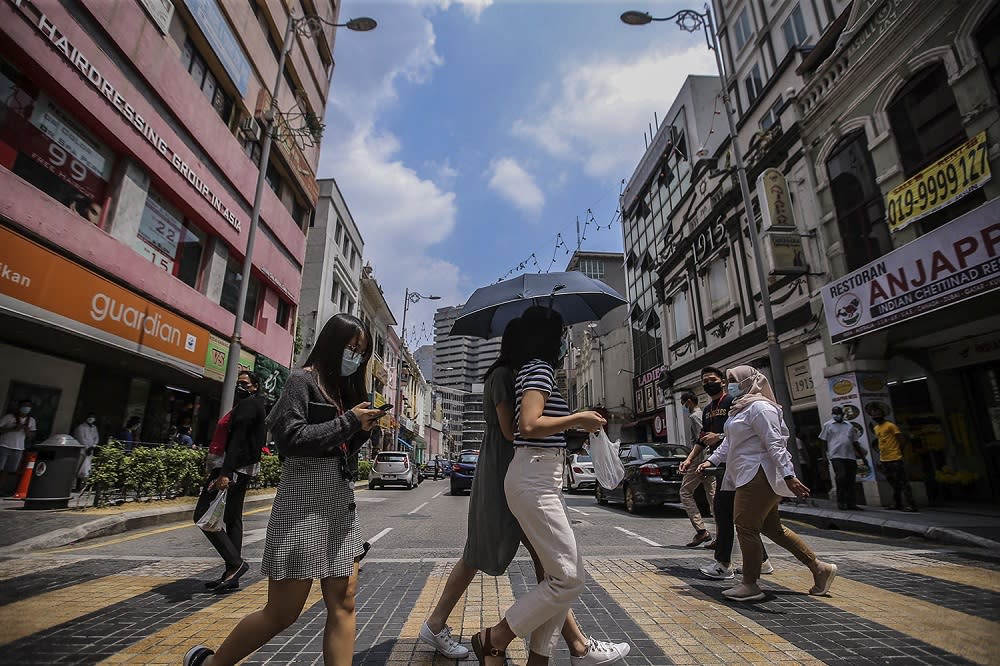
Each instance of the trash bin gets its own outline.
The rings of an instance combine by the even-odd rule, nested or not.
[[[80,456],[83,445],[70,435],[62,434],[52,436],[40,444],[34,445],[38,455],[24,505],[24,509],[52,509],[67,508],[76,479]]]

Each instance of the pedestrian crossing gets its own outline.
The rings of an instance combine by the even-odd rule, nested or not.
[[[879,663],[926,664],[1000,664],[996,638],[1000,633],[1000,565],[963,552],[918,549],[844,552],[836,560],[841,572],[829,597],[813,597],[802,593],[813,584],[807,570],[790,558],[772,558],[777,572],[761,580],[769,598],[753,605],[725,602],[720,593],[730,582],[706,580],[696,575],[698,562],[687,553],[665,549],[663,558],[598,558],[587,560],[588,587],[573,611],[584,632],[602,638],[627,641],[634,647],[627,664]],[[0,651],[6,664],[114,664],[179,665],[187,648],[201,642],[215,647],[246,614],[264,607],[268,582],[251,573],[238,594],[206,594],[202,583],[218,574],[218,563],[208,558],[105,558],[51,553],[0,561]],[[451,664],[417,640],[420,627],[440,597],[455,560],[451,559],[402,561],[371,558],[364,561],[358,589],[356,664]],[[531,560],[517,559],[504,577],[478,576],[448,619],[454,634],[465,637],[500,620],[505,609],[535,582]],[[319,584],[315,584],[299,621],[244,664],[322,664],[322,632],[326,616]],[[515,641],[508,653],[514,664],[527,659],[522,641]],[[568,652],[561,644],[551,663],[569,664]]]

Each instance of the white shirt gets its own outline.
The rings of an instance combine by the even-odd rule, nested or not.
[[[25,431],[20,427],[19,429],[11,432],[7,432],[0,434],[0,446],[15,450],[23,450],[25,445]],[[26,417],[30,432],[36,432],[36,424],[35,419],[29,416],[25,417],[21,415],[7,414],[0,418],[0,427],[8,427],[16,425],[22,425]]]
[[[99,442],[99,434],[96,426],[83,422],[77,426],[74,432],[74,438],[86,448],[92,448],[97,446]]]
[[[832,419],[824,424],[818,438],[827,444],[827,454],[830,459],[840,459],[855,460],[857,456],[854,449],[854,444],[858,438],[857,432],[852,424],[846,421],[838,422]]]
[[[738,413],[729,417],[725,424],[725,437],[722,444],[707,458],[715,466],[725,461],[727,467],[722,490],[734,490],[747,484],[755,477],[759,469],[763,469],[775,493],[781,496],[794,497],[784,480],[785,476],[794,475],[794,467],[787,445],[789,434],[778,409],[766,401],[755,401]]]

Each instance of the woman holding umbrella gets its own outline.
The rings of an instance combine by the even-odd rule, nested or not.
[[[555,382],[555,367],[560,357],[562,334],[562,317],[549,308],[531,307],[521,317],[522,334],[520,345],[513,351],[511,362],[518,370],[515,380],[514,453],[504,484],[507,502],[525,537],[533,545],[546,576],[537,586],[511,606],[500,623],[475,635],[471,642],[481,665],[500,666],[504,663],[506,646],[517,636],[530,636],[529,664],[545,663],[551,654],[555,633],[564,622],[570,607],[583,591],[585,578],[582,555],[578,547],[561,491],[563,454],[566,443],[564,431],[575,427],[590,432],[598,431],[607,421],[593,410],[571,414]]]

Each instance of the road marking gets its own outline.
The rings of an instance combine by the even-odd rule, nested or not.
[[[266,528],[260,528],[251,530],[244,533],[242,543],[245,545],[251,543],[255,543],[264,540],[266,537]]]
[[[443,495],[444,491],[440,491],[431,498],[434,499]]]
[[[590,515],[589,513],[585,512],[570,506],[567,506],[568,510],[578,513],[582,515]]]
[[[394,528],[385,528],[373,537],[370,539],[368,539],[368,544],[372,545],[390,532]]]
[[[618,526],[615,526],[615,529],[618,530],[627,535],[655,547],[662,547],[662,544],[658,543],[640,535]]]
[[[356,498],[356,502],[378,503],[386,501],[387,498],[383,497],[362,497],[360,498]]]
[[[407,515],[411,515],[417,513],[421,509],[428,504],[428,502],[424,502],[416,507],[407,514]]]

